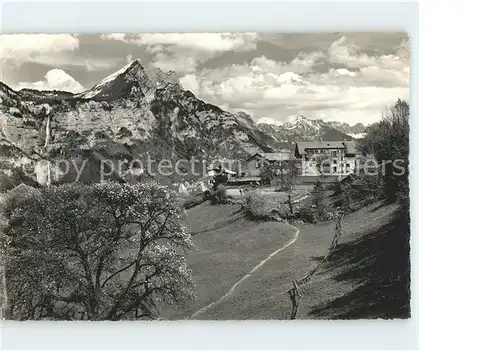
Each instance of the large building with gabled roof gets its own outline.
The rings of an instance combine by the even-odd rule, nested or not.
[[[302,175],[319,175],[323,174],[332,175],[346,175],[352,173],[356,167],[358,154],[356,147],[355,141],[321,141],[317,142],[296,142],[295,147],[294,154],[296,158],[301,160],[302,165],[301,170]]]

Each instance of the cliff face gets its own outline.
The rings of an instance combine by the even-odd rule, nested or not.
[[[97,154],[116,160],[122,158],[142,158],[148,155],[176,158],[204,157],[208,159],[245,157],[255,152],[272,150],[265,144],[270,138],[259,130],[248,116],[230,113],[198,99],[189,91],[184,90],[174,72],[164,72],[157,70],[148,75],[138,61],[134,61],[95,85],[92,89],[79,94],[73,94],[68,92],[27,90],[15,91],[0,82],[0,170],[2,178],[14,183],[27,180],[41,184],[61,180],[61,168],[57,163],[62,160],[83,160],[84,156],[92,155],[98,160]]]

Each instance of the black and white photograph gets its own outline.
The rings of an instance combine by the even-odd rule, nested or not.
[[[322,320],[411,319],[411,290],[410,145],[410,73],[411,39],[405,32],[251,33],[206,33],[0,34],[0,299],[2,320],[22,321]]]

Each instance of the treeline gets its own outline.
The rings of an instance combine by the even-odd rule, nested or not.
[[[342,185],[343,205],[347,210],[354,210],[371,202],[383,199],[389,202],[397,201],[405,208],[409,208],[409,140],[410,130],[409,125],[410,107],[407,101],[398,99],[396,103],[388,108],[383,114],[382,120],[368,128],[366,136],[358,142],[358,148],[365,159],[365,163],[346,184]]]

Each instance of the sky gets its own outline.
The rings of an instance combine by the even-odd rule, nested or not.
[[[42,90],[61,90],[80,92],[91,88],[103,78],[137,58],[146,69],[160,68],[165,71],[175,70],[184,88],[192,91],[198,98],[232,112],[245,111],[257,122],[283,123],[298,115],[329,121],[370,124],[380,119],[382,111],[399,98],[409,99],[410,43],[406,33],[356,33],[265,34],[255,33],[111,34],[0,34],[0,80],[14,89],[31,88]]]

